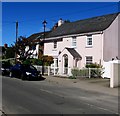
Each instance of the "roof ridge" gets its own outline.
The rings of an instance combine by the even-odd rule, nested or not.
[[[117,13],[112,13],[112,14],[104,14],[105,15],[93,16],[94,17],[84,18],[84,19],[77,20],[69,23],[67,23],[67,24],[70,24],[70,23],[75,23],[80,21],[84,21],[84,20],[90,20],[90,19],[93,19],[98,17],[104,17],[104,16],[115,15],[116,14],[116,17],[120,12],[117,12]],[[66,23],[65,24],[66,24]]]

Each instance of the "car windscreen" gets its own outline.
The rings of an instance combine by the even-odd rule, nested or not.
[[[28,70],[35,70],[37,69],[33,66],[31,65],[25,65],[24,68]]]

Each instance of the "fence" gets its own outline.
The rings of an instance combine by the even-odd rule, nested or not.
[[[44,74],[47,75],[58,75],[58,69],[60,68],[56,67],[44,66]],[[36,69],[42,73],[42,66],[35,65],[33,66],[37,68]]]
[[[103,75],[104,71],[102,68],[84,68],[82,69],[75,68],[71,69],[71,71],[72,76],[76,77],[89,77],[87,78],[96,77],[101,77]],[[63,72],[63,73],[60,74],[58,71],[59,71],[59,68],[57,67],[44,66],[44,74],[47,75],[55,75],[59,76],[57,75],[61,76],[65,75],[63,76],[67,75],[65,76],[71,76],[71,75],[68,75],[68,68],[65,68]],[[42,66],[38,66],[36,65],[34,66],[38,69],[37,70],[42,72]]]
[[[84,69],[73,68],[71,71],[71,72],[74,77],[89,77],[87,78],[96,77],[102,77],[103,73],[104,73],[104,69],[102,68],[82,68]]]

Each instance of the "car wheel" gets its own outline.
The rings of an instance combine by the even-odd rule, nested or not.
[[[21,79],[24,80],[25,80],[24,74],[21,74]]]
[[[28,81],[31,81],[31,77],[28,77]]]

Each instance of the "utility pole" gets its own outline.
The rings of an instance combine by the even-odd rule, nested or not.
[[[16,41],[17,43],[18,35],[18,21],[16,21]]]
[[[16,21],[16,42],[17,44],[18,36],[18,21]],[[16,47],[17,47],[15,43],[15,64],[17,62],[17,58]]]

